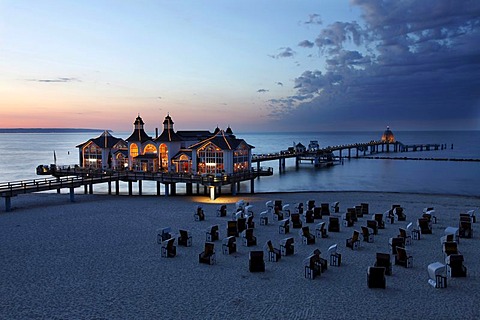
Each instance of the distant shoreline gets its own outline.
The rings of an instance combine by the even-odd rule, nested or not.
[[[91,132],[102,132],[105,130],[98,129],[76,128],[0,128],[0,133],[68,133]]]

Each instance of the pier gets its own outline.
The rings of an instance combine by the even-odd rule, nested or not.
[[[331,146],[314,150],[308,150],[300,152],[293,150],[287,150],[276,153],[256,155],[252,156],[252,164],[257,163],[257,169],[260,168],[260,163],[266,161],[279,160],[279,171],[282,172],[285,168],[285,160],[289,158],[295,158],[296,167],[303,162],[308,162],[318,167],[322,167],[331,166],[340,163],[342,159],[358,158],[370,155],[384,153],[419,151],[427,151],[445,149],[447,145],[435,144],[422,144],[406,145],[400,142],[370,141],[371,142]]]

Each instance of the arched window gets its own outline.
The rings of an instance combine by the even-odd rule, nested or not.
[[[160,165],[160,167],[163,171],[164,170],[168,171],[169,166],[168,159],[168,148],[166,144],[162,143],[159,147]]]
[[[147,144],[144,149],[144,154],[156,154],[157,152],[157,148],[152,144]]]
[[[90,143],[84,147],[83,150],[83,159],[84,161],[83,166],[89,168],[101,168],[102,166],[102,149],[95,144],[94,143]]]
[[[198,171],[200,174],[205,173],[221,173],[224,169],[223,149],[222,150],[211,143],[208,143],[197,151],[198,167]]]
[[[130,157],[133,158],[137,156],[138,156],[138,146],[135,144],[131,144],[130,147]]]

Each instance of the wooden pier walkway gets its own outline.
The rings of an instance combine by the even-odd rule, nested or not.
[[[56,190],[59,194],[61,189],[69,189],[70,195],[70,201],[74,202],[74,189],[83,186],[85,189],[85,193],[93,194],[93,185],[101,183],[108,183],[108,194],[112,194],[112,183],[114,183],[116,196],[120,194],[120,181],[128,182],[128,194],[133,195],[133,182],[138,183],[138,193],[142,196],[142,184],[143,180],[157,181],[157,195],[161,194],[161,183],[165,188],[165,195],[176,195],[176,183],[186,183],[187,194],[193,194],[193,185],[197,185],[197,194],[199,194],[199,186],[203,185],[205,194],[209,193],[211,198],[215,198],[217,194],[221,194],[221,187],[225,185],[231,185],[231,193],[235,195],[239,187],[240,182],[250,180],[250,191],[254,194],[254,180],[260,176],[268,176],[273,174],[273,168],[263,168],[234,174],[224,175],[200,175],[176,173],[149,172],[137,171],[101,171],[89,170],[81,168],[71,168],[66,166],[64,167],[56,167],[52,170],[37,170],[38,174],[55,176],[52,178],[47,178],[8,182],[0,183],[0,197],[5,198],[5,207],[6,211],[11,211],[11,198],[20,194]]]

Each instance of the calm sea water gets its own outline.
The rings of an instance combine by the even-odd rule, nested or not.
[[[257,179],[255,185],[255,192],[298,191],[383,191],[467,195],[480,196],[480,162],[388,160],[356,159],[345,160],[343,165],[339,165],[329,168],[315,168],[309,164],[302,164],[296,169],[294,159],[286,159],[286,172],[278,173],[278,161],[263,162],[261,166],[274,168],[274,176]],[[84,133],[41,134],[35,133],[0,133],[0,182],[39,178],[34,171],[39,164],[53,164],[53,155],[55,150],[57,164],[75,165],[79,163],[78,145],[100,134]],[[428,131],[426,132],[394,132],[396,139],[405,144],[436,143],[448,145],[445,150],[402,153],[390,153],[388,156],[471,159],[480,159],[480,131]],[[382,132],[313,132],[309,133],[238,133],[237,137],[242,138],[255,147],[253,153],[259,154],[276,152],[286,149],[296,143],[300,142],[307,146],[310,140],[317,140],[321,146],[365,142],[380,139]],[[155,193],[154,183],[144,182],[144,193]],[[130,132],[114,133],[114,136],[126,138]],[[95,186],[95,192],[105,192],[105,186]],[[245,183],[240,191],[248,191],[249,184]],[[182,192],[183,185],[179,183],[178,192]],[[127,189],[121,186],[122,191]]]

